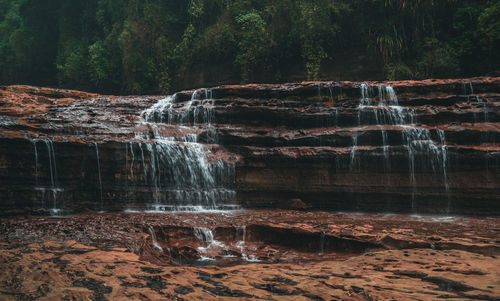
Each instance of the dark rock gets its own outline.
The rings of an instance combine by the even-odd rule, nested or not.
[[[197,283],[193,285],[196,287],[199,287],[206,291],[211,293],[217,296],[228,297],[250,298],[256,298],[256,297],[250,294],[248,294],[238,290],[232,290],[228,287],[227,286],[219,285],[212,287],[213,286],[208,286],[201,284]]]
[[[425,277],[421,279],[424,281],[431,282],[438,285],[441,290],[448,291],[461,292],[466,291],[477,290],[479,290],[475,288],[460,282],[459,282],[449,279],[442,277]]]
[[[133,275],[134,278],[146,281],[146,287],[147,287],[153,290],[161,290],[166,288],[167,286],[167,282],[162,280],[162,276],[149,276]]]
[[[108,294],[112,292],[112,287],[106,286],[104,285],[104,281],[98,280],[91,278],[83,278],[85,279],[80,279],[73,281],[73,285],[79,287],[83,287],[93,291],[94,292],[93,299],[94,300],[99,301],[103,300],[107,300],[104,296],[104,294]]]
[[[407,276],[413,278],[423,278],[427,276],[427,274],[420,271],[395,271],[394,274],[399,275]]]
[[[158,274],[163,272],[163,270],[158,268],[145,267],[141,267],[141,270],[147,273],[152,274]]]
[[[264,290],[275,294],[285,296],[289,296],[298,295],[304,293],[301,289],[297,288],[289,288],[282,285],[270,283],[261,284],[257,283],[253,283],[252,286],[258,289]]]
[[[178,286],[174,288],[174,291],[178,294],[184,295],[187,294],[194,292],[194,291],[195,290],[190,287],[182,286]]]
[[[269,282],[274,282],[283,283],[289,285],[294,286],[298,284],[298,282],[292,280],[278,275],[274,276],[276,277],[270,278],[263,278],[262,280]]]
[[[297,198],[292,198],[294,199],[283,200],[279,201],[276,206],[278,208],[284,209],[303,210],[307,209],[308,207],[301,199]]]

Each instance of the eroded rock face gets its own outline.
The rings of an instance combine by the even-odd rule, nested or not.
[[[284,210],[242,210],[223,214],[182,212],[154,214],[136,213],[101,213],[83,214],[61,217],[43,217],[33,216],[0,218],[0,293],[1,300],[36,299],[125,299],[212,300],[257,298],[264,299],[335,300],[445,299],[476,300],[497,300],[500,293],[498,282],[499,268],[498,218],[484,217],[445,217],[429,216],[285,211]],[[206,247],[207,237],[198,235],[201,228],[213,231],[214,246]],[[211,258],[207,264],[194,260],[202,256]]]
[[[226,86],[177,93],[175,97],[145,96],[116,97],[95,95],[82,92],[20,86],[1,87],[0,92],[0,182],[0,205],[4,213],[63,211],[67,213],[88,210],[162,209],[166,206],[182,206],[185,199],[196,199],[193,204],[210,208],[238,204],[248,207],[280,207],[306,209],[455,213],[470,214],[499,214],[500,173],[498,168],[500,128],[499,118],[500,78],[475,78],[471,79],[388,82],[310,82],[297,84]]]

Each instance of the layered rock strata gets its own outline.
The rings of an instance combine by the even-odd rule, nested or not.
[[[497,203],[500,198],[499,146],[500,126],[499,120],[500,78],[473,78],[469,79],[389,82],[313,82],[277,85],[224,86],[176,93],[173,97],[148,96],[112,97],[79,92],[22,86],[9,86],[0,88],[0,182],[0,203],[4,213],[27,212],[72,212],[85,210],[164,209],[170,206],[196,205],[205,208],[217,208],[237,204],[247,207],[293,207],[328,210],[423,212],[499,215]]]

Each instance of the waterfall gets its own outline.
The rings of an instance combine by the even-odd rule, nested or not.
[[[242,226],[236,233],[238,235],[241,231],[242,238],[236,245],[240,250],[240,252],[243,258],[247,257],[244,251],[245,251],[246,244],[245,246],[246,238],[246,226]]]
[[[43,141],[45,142],[47,149],[48,157],[49,161],[50,177],[51,183],[51,187],[55,187],[55,183],[54,176],[56,172],[57,168],[56,170],[55,160],[54,161],[54,166],[53,163],[53,144],[51,140],[47,140]],[[54,159],[55,159],[55,155],[54,154]]]
[[[325,236],[325,233],[323,232],[321,232],[320,237],[320,241],[319,254],[317,255],[324,255]]]
[[[423,168],[431,169],[434,174],[442,173],[444,178],[443,182],[445,190],[448,194],[449,186],[447,176],[447,148],[444,144],[444,131],[438,132],[442,144],[441,148],[433,139],[432,141],[431,132],[427,129],[408,126],[403,129],[402,134],[408,150],[410,177],[410,183],[412,187],[412,209],[415,205],[414,202],[417,183],[415,175],[416,171],[416,166]]]
[[[357,127],[357,131],[354,133],[352,133],[352,146],[350,154],[350,168],[352,172],[358,171],[360,167],[360,163],[357,157],[358,137],[361,126],[361,116],[362,112],[366,106],[370,104],[369,95],[369,91],[370,87],[364,83],[360,85],[360,89],[361,95],[360,102],[357,108],[358,112],[357,117],[358,122]]]
[[[94,143],[96,152],[97,164],[98,176],[100,193],[101,209],[102,211],[103,209],[103,197],[102,184],[101,171],[100,164],[99,151],[98,144],[96,143]]]
[[[242,242],[245,243],[246,239],[246,226],[242,226],[241,228],[242,234]]]
[[[204,246],[200,247],[198,247],[198,249],[201,255],[201,260],[214,260],[214,258],[208,257],[208,251],[212,248],[226,248],[226,247],[223,243],[218,241],[214,239],[214,235],[212,230],[207,228],[201,227],[194,227],[193,232],[195,236],[199,241],[204,243]]]
[[[213,124],[215,117],[213,96],[210,89],[200,89],[193,92],[190,99],[183,104],[178,102],[175,94],[160,100],[141,114],[146,123],[152,130],[153,136],[147,137],[147,142],[136,142],[141,152],[144,180],[152,188],[153,202],[150,208],[155,211],[178,210],[198,210],[215,209],[227,206],[235,196],[235,191],[227,187],[231,186],[234,178],[234,165],[215,157],[211,143],[217,142],[217,130]],[[193,131],[180,137],[165,136],[159,129],[164,125],[178,125],[184,130]],[[205,133],[206,143],[200,143],[200,132]],[[132,147],[131,156],[135,153]]]
[[[61,210],[57,206],[57,193],[63,190],[57,187],[58,182],[57,179],[57,169],[55,151],[54,146],[52,140],[46,139],[48,140],[44,140],[47,150],[48,156],[50,175],[50,187],[48,190],[52,196],[53,205],[50,211],[51,215],[58,215]],[[44,201],[46,188],[38,188],[38,190],[42,191],[42,205]]]
[[[175,99],[175,94],[158,101],[158,102],[148,109],[142,113],[143,118],[147,121],[154,121],[160,123],[164,122],[164,114],[167,110],[167,123],[170,124],[172,123],[172,115],[170,114],[173,103]]]
[[[441,157],[442,155],[441,163],[442,167],[441,167],[443,174],[443,181],[445,186],[447,201],[447,207],[446,212],[449,213],[451,212],[451,205],[450,188],[448,174],[447,169],[448,171],[448,158],[446,141],[445,132],[442,130],[437,130],[438,135],[440,140],[441,148]]]
[[[195,237],[200,241],[205,243],[207,248],[209,246],[215,241],[214,238],[213,231],[207,228],[199,227],[194,227],[193,230]]]
[[[180,107],[176,106],[176,94],[161,99],[154,105],[142,112],[141,116],[148,122],[172,124],[181,124],[179,125],[189,124],[206,123],[207,125],[211,125],[214,115],[213,109],[214,102],[212,94],[212,90],[203,88],[194,91],[191,96],[190,100]]]
[[[343,92],[342,91],[341,88],[337,86],[333,86],[331,82],[329,85],[328,83],[328,89],[331,101],[334,102],[334,89],[339,89],[339,93]],[[339,114],[339,110],[337,106],[335,109],[335,112],[333,113],[334,119],[334,124],[337,125],[338,125],[339,119],[338,121]]]
[[[487,104],[488,103],[478,96],[480,95],[475,95],[474,90],[472,83],[473,82],[469,82],[469,92],[467,91],[467,87],[464,82],[464,92],[467,96],[467,102],[470,103],[470,98],[473,97],[476,101],[477,103],[481,104],[484,117],[484,122],[489,122]],[[474,117],[474,122],[478,122],[478,117],[476,112],[473,113]]]
[[[139,148],[141,153],[141,157],[143,170],[143,175],[144,183],[147,184],[147,174],[145,160],[144,155],[144,151],[142,145],[142,143],[138,143]]]
[[[35,139],[31,140],[32,143],[34,148],[35,162],[35,187],[38,187],[38,154],[37,145],[37,140],[33,140]]]
[[[382,127],[381,131],[383,147],[383,151],[384,161],[385,170],[388,171],[390,170],[390,157],[388,141],[387,133]]]
[[[152,242],[152,243],[154,247],[162,252],[163,252],[163,249],[159,244],[157,240],[155,232],[153,228],[153,227],[150,226],[148,230],[149,230],[150,235]]]
[[[135,156],[133,148],[133,142],[128,142],[130,143],[126,144],[127,151],[130,146],[130,176],[131,176],[130,180],[133,181],[134,176],[133,169],[135,158]],[[126,158],[128,159],[128,157],[126,154]],[[128,154],[128,151],[127,152]]]
[[[352,172],[357,171],[359,168],[359,161],[356,156],[356,152],[358,143],[358,132],[352,134],[352,143],[353,145],[350,152],[350,168]]]
[[[417,122],[417,115],[414,110],[400,106],[397,96],[393,87],[378,85],[377,88],[376,102],[372,92],[373,88],[363,82],[360,86],[361,96],[358,107],[358,129],[364,122],[364,116],[370,118],[366,122],[375,121],[375,124],[380,128],[383,146],[384,168],[386,171],[390,171],[390,152],[387,133],[383,126],[392,125],[402,127],[402,138],[405,146],[408,152],[408,156],[410,179],[410,183],[412,194],[412,209],[415,210],[415,199],[417,180],[416,178],[417,166],[422,169],[430,170],[435,174],[443,174],[443,185],[447,193],[449,192],[449,183],[447,173],[447,149],[444,130],[436,130],[439,141],[432,140],[432,131],[425,128],[418,127],[414,124]],[[351,153],[351,168],[353,168],[353,164],[359,164],[356,159],[357,135],[353,135],[353,147]],[[368,115],[373,114],[372,120]],[[363,113],[369,113],[367,116]]]

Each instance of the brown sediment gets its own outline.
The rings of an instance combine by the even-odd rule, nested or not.
[[[16,300],[20,298],[75,299],[157,299],[190,300],[200,298],[207,300],[233,298],[244,299],[259,298],[268,299],[291,298],[297,300],[388,300],[457,298],[463,300],[497,300],[500,295],[500,288],[498,284],[500,247],[498,239],[499,218],[482,218],[307,212],[280,210],[245,210],[221,213],[178,213],[156,214],[134,213],[109,213],[67,216],[62,218],[34,217],[0,218],[0,266],[4,272],[0,275],[0,295],[3,300]],[[204,244],[193,236],[194,227],[212,228],[216,240],[223,243],[225,251],[240,257],[239,261],[225,261],[222,255],[209,254],[216,258],[205,266],[196,265],[196,261],[185,261],[200,255],[198,247]],[[231,244],[241,240],[243,225],[247,230],[243,250],[261,260],[258,264],[241,260],[241,249]],[[164,250],[159,250],[153,244],[150,229],[154,231],[158,243]]]

